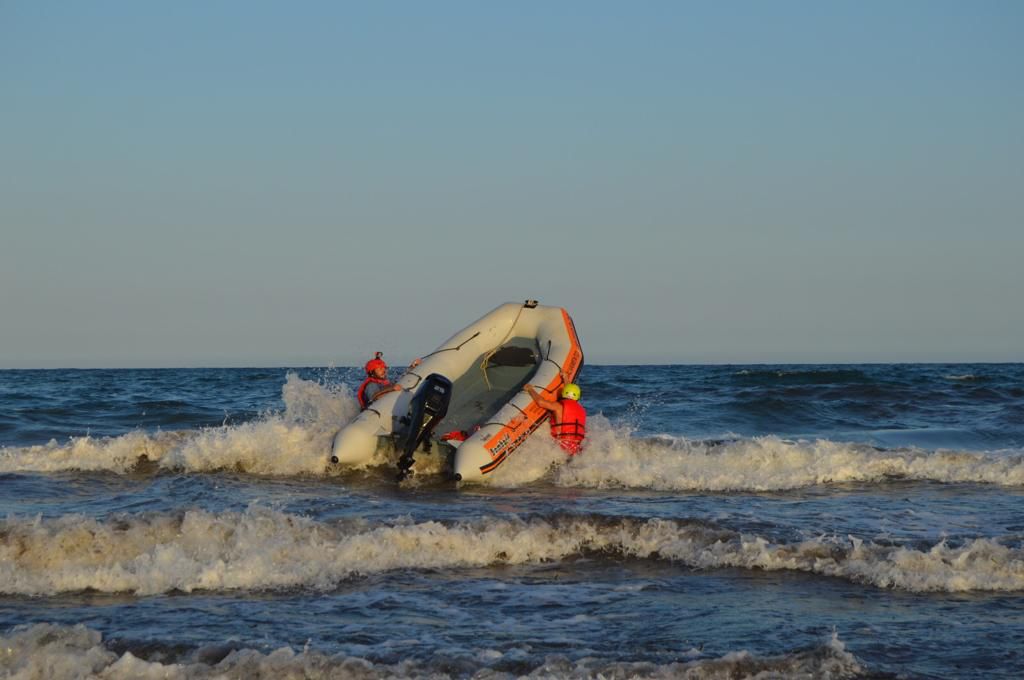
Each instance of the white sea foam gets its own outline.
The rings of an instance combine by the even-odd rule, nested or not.
[[[881,450],[865,445],[824,440],[806,441],[787,441],[774,436],[757,437],[716,444],[666,436],[648,440],[631,438],[610,427],[591,429],[584,452],[556,471],[555,482],[562,486],[604,488],[641,488],[676,491],[693,490],[723,491],[736,490],[766,491],[791,489],[819,484],[854,482],[876,482],[894,478],[946,482],[974,482],[1004,485],[1024,485],[1024,457],[1018,452],[979,453],[956,451],[927,451],[919,449]]]
[[[197,680],[211,678],[287,677],[374,680],[380,678],[407,678],[443,680],[451,677],[451,661],[445,660],[433,667],[431,662],[405,661],[395,664],[384,664],[346,655],[327,655],[309,648],[298,652],[287,646],[265,654],[252,648],[232,651],[215,663],[203,661],[204,649],[193,650],[175,663],[142,660],[128,651],[119,655],[104,645],[101,632],[82,626],[37,625],[16,627],[0,640],[0,673],[8,677],[65,680],[93,677],[115,680],[126,679]],[[664,664],[629,661],[613,661],[591,657],[575,660],[551,655],[529,672],[513,674],[499,670],[504,655],[494,650],[484,650],[473,659],[464,660],[456,677],[487,678],[491,680],[509,680],[514,677],[583,679],[588,678],[804,678],[813,677],[852,678],[865,671],[834,633],[830,639],[815,648],[774,656],[758,656],[746,651],[731,652],[720,657]]]
[[[599,413],[590,418],[585,451],[565,464],[567,458],[542,427],[487,480],[492,485],[514,487],[528,484],[551,474],[556,484],[569,487],[614,488],[642,488],[671,491],[783,490],[828,483],[876,482],[894,478],[925,481],[985,483],[1016,486],[1024,484],[1024,456],[1019,452],[928,451],[920,449],[880,450],[862,444],[828,441],[788,441],[770,435],[715,444],[670,436],[637,438],[629,428],[614,426]],[[131,471],[143,458],[162,469],[201,473],[226,469],[266,475],[325,474],[333,434],[358,414],[358,405],[349,387],[305,381],[292,373],[281,390],[286,410],[242,424],[176,432],[134,433],[108,438],[84,437],[37,446],[0,448],[0,472],[83,470]],[[441,473],[440,455],[417,455],[417,472],[424,476]],[[363,467],[393,463],[383,451]]]
[[[81,437],[64,444],[52,441],[46,445],[0,448],[0,472],[83,470],[106,470],[124,473],[135,467],[143,456],[163,468],[198,472],[222,469],[233,469],[268,475],[320,474],[324,472],[331,439],[338,428],[358,415],[358,405],[350,389],[344,385],[328,386],[289,374],[281,392],[286,410],[279,414],[270,414],[248,423],[189,431],[148,433],[134,432],[122,436],[105,438]]]
[[[541,479],[562,465],[567,461],[566,453],[548,433],[548,428],[545,423],[535,434],[528,439],[493,473],[485,481],[488,485],[502,487],[519,487]]]
[[[990,539],[976,539],[958,547],[941,542],[924,550],[901,546],[880,545],[853,537],[821,537],[796,543],[774,543],[764,538],[700,524],[658,519],[642,520],[595,517],[561,517],[548,519],[490,518],[465,523],[399,522],[371,526],[363,523],[328,524],[254,505],[244,512],[214,514],[196,509],[182,514],[124,517],[102,522],[71,515],[51,520],[9,518],[0,524],[0,593],[40,595],[71,591],[129,592],[142,595],[179,591],[239,589],[260,590],[300,587],[329,590],[348,577],[402,569],[435,569],[556,562],[583,554],[662,559],[693,568],[710,569],[729,567],[800,571],[911,591],[1024,591],[1024,552]]]

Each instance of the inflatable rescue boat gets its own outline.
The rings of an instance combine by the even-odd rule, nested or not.
[[[372,461],[381,446],[398,451],[398,479],[403,479],[413,468],[416,455],[443,455],[447,474],[454,480],[480,481],[504,464],[519,446],[547,419],[548,411],[535,404],[522,387],[531,382],[546,398],[555,399],[564,382],[574,382],[583,365],[583,355],[574,325],[565,309],[528,302],[503,304],[450,338],[397,381],[403,389],[382,395],[335,435],[330,462],[342,465],[361,465]]]

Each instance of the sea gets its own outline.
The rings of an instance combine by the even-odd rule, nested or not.
[[[541,428],[483,485],[446,481],[439,462],[421,454],[416,475],[400,484],[386,455],[357,470],[327,464],[334,433],[357,414],[355,367],[0,371],[0,678],[1019,678],[1024,676],[1024,364],[874,364],[870,365],[587,365],[578,380],[589,415],[586,449],[570,461]]]

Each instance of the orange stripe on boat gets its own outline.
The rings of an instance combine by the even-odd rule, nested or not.
[[[480,468],[482,474],[487,474],[497,468],[541,423],[548,416],[547,411],[538,405],[531,402],[524,411],[525,416],[519,416],[513,419],[487,441],[485,447],[491,454],[492,462]],[[571,344],[568,353],[559,364],[568,377],[570,382],[575,381],[582,367],[583,355],[574,325],[566,310],[562,308],[562,315]],[[562,383],[560,375],[556,377],[542,391],[554,395]],[[491,451],[506,439],[509,443],[497,455]]]

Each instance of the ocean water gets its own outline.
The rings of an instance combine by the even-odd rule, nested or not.
[[[360,469],[328,469],[326,462],[333,433],[356,414],[356,369],[0,370],[0,676],[24,678],[476,677],[735,678],[813,677],[1012,678],[1024,676],[1024,364],[984,365],[586,366],[580,380],[590,417],[587,448],[569,463],[541,429],[485,485],[455,485],[442,479],[438,462],[422,456],[419,472],[400,487],[386,458]]]

